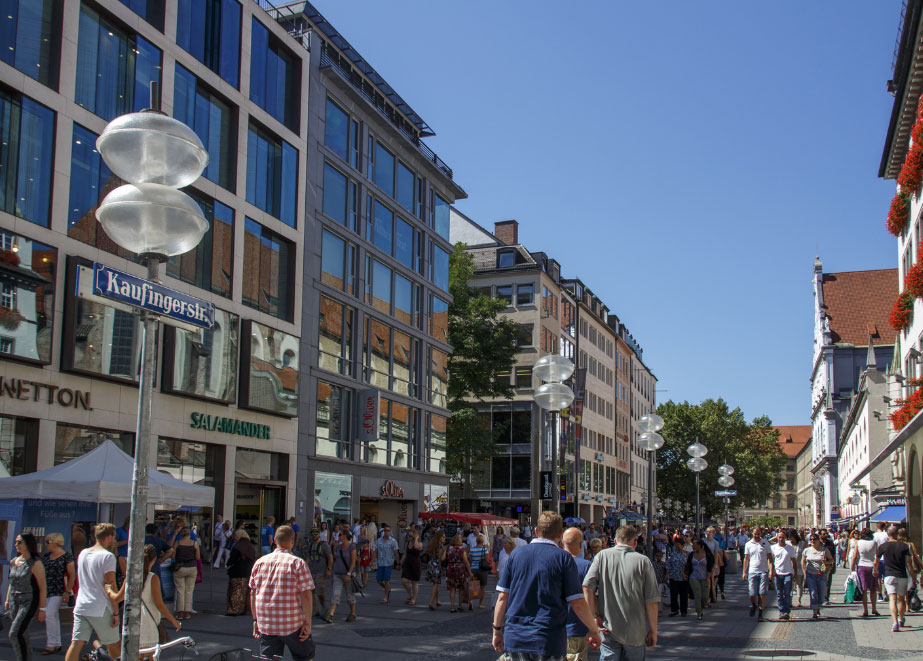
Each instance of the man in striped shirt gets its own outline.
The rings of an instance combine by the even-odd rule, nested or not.
[[[260,639],[260,654],[266,657],[284,654],[284,647],[288,648],[294,661],[310,661],[314,658],[315,646],[311,636],[312,591],[315,587],[310,571],[304,561],[292,553],[295,537],[293,529],[285,524],[275,531],[276,550],[259,558],[253,566],[249,583],[251,611],[254,617],[253,637]]]

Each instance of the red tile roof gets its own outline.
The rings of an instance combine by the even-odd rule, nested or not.
[[[834,343],[843,343],[867,347],[870,333],[874,334],[873,345],[894,345],[895,333],[889,322],[889,315],[899,287],[897,268],[824,274],[822,282],[824,308],[830,321],[831,336]]]
[[[795,458],[810,440],[812,433],[812,427],[809,425],[796,425],[794,426],[774,426],[774,429],[779,430],[779,436],[778,441],[781,448],[788,458]]]

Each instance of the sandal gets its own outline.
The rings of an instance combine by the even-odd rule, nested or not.
[[[415,601],[414,600],[410,600],[406,602],[408,605],[413,606],[415,605]]]
[[[455,608],[452,608],[451,607],[450,612],[453,613],[457,612]]]
[[[429,604],[429,608],[431,611],[435,611],[437,609],[431,604]]]

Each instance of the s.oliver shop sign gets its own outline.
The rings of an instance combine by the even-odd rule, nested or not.
[[[358,437],[360,442],[370,442],[378,440],[379,436],[380,392],[376,389],[364,389],[358,391],[357,396],[358,405],[357,408],[358,422],[357,426],[358,432]]]

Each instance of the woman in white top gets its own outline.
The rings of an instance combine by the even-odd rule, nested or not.
[[[861,531],[859,538],[856,542],[856,551],[851,560],[850,570],[857,571],[859,587],[862,592],[863,608],[863,617],[869,617],[868,604],[870,597],[872,606],[872,615],[878,616],[876,596],[878,589],[878,582],[873,572],[877,561],[876,556],[879,544],[873,539],[873,534],[868,527]]]
[[[859,529],[854,529],[849,533],[846,557],[843,563],[843,567],[847,568],[851,567],[853,558],[856,552],[857,544],[859,540]]]
[[[157,559],[157,550],[155,546],[149,544],[144,547],[145,581],[141,595],[142,606],[141,613],[140,649],[152,649],[159,643],[159,634],[158,625],[163,617],[167,618],[178,632],[182,626],[175,618],[162,600],[161,585],[158,573],[151,571]],[[142,654],[140,658],[147,659],[153,658],[153,652],[146,654]]]
[[[500,553],[497,572],[499,576],[502,572],[505,565],[508,561],[511,554],[517,547],[516,543],[512,537],[506,537],[503,542],[503,549]]]

